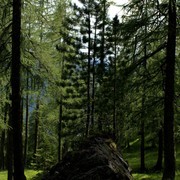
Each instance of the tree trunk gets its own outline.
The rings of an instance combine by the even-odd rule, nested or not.
[[[62,116],[63,118],[62,113],[62,96],[61,98],[59,108],[59,119],[58,134],[58,162],[60,162],[62,158],[62,150],[61,152],[62,148],[62,140],[61,142],[62,138]]]
[[[146,96],[145,89],[146,91],[146,86],[145,82],[143,82],[143,86],[142,103],[142,109],[141,126],[141,145],[140,149],[141,159],[141,163],[140,168],[141,172],[144,172],[146,170],[145,165],[145,131],[144,133],[145,129],[145,121],[146,111],[144,107],[145,105]],[[145,24],[144,29],[144,57],[148,56],[147,55],[147,44],[146,40],[147,32],[147,24]],[[143,75],[144,80],[146,76],[146,62],[147,64],[146,59],[143,63],[144,72]],[[149,17],[147,15],[147,0],[145,0],[145,10],[144,14],[145,18]]]
[[[90,135],[89,134],[89,130],[90,118],[90,67],[91,69],[90,64],[91,58],[90,60],[91,44],[91,29],[90,14],[90,9],[88,9],[88,67],[87,82],[87,113],[86,128],[86,136]],[[90,5],[90,0],[88,5],[89,7]]]
[[[104,51],[105,47],[104,42],[105,44],[105,27],[106,11],[106,0],[103,0],[102,3],[103,8],[102,17],[102,28],[101,37],[100,52],[100,58],[99,73],[99,82],[100,86],[103,86],[103,82],[104,68],[104,61],[105,55]],[[104,114],[100,113],[101,114],[98,118],[98,130],[101,132],[103,128],[102,117],[102,115]],[[102,96],[104,95],[103,93]],[[98,97],[101,98],[103,97]]]
[[[175,164],[174,143],[174,86],[175,66],[175,58],[176,38],[176,1],[174,0],[169,0],[169,12],[168,10],[169,15],[168,30],[167,51],[166,61],[165,78],[165,87],[164,108],[164,163],[163,180],[174,180],[175,176]]]
[[[163,154],[163,131],[162,126],[158,133],[158,157],[157,162],[154,169],[158,171],[162,170],[162,166]]]
[[[29,81],[28,72],[27,72],[26,87],[27,90],[26,95],[26,110],[25,125],[25,135],[24,150],[24,165],[26,166],[27,155],[28,143],[28,130],[29,116],[29,91],[28,93],[29,87]]]
[[[20,85],[20,81],[21,77],[20,72],[20,68],[21,64],[20,59],[20,44],[21,24],[21,0],[13,0],[13,11],[12,32],[12,62],[11,77],[12,97],[12,113],[11,117],[13,118],[12,122],[13,134],[13,138],[14,166],[14,180],[25,180],[26,178],[24,174],[23,151],[22,139],[21,124],[21,104]]]
[[[94,117],[95,101],[95,65],[96,57],[96,53],[97,49],[96,51],[97,45],[97,15],[96,13],[95,27],[93,28],[95,28],[94,32],[95,30],[94,35],[94,46],[93,50],[94,48],[93,56],[93,60],[92,75],[92,79],[93,77],[92,82],[92,103],[91,116],[91,120],[92,130],[94,127]]]
[[[116,76],[117,70],[116,63],[117,59],[116,61],[117,57],[117,34],[118,28],[117,30],[119,23],[118,18],[116,15],[115,18],[113,20],[113,26],[114,42],[114,74],[113,89],[113,135],[115,140],[116,138],[117,133],[116,130],[117,126],[116,113]]]
[[[102,30],[101,40],[100,59],[100,84],[102,84],[104,71],[104,60],[105,56],[104,51],[105,35],[105,27],[106,11],[106,0],[104,0],[102,1],[103,5],[103,12],[102,17],[103,15]]]

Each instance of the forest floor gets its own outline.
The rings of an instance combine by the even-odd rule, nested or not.
[[[131,147],[124,149],[122,153],[125,160],[128,161],[129,166],[132,168],[132,172],[134,179],[135,180],[160,180],[162,177],[162,172],[155,172],[153,171],[153,167],[155,166],[157,159],[157,150],[154,150],[156,149],[150,147],[146,148],[145,153],[145,163],[146,169],[147,169],[145,173],[141,173],[139,172],[140,164],[140,148],[138,141],[134,141],[136,142],[130,146]],[[177,147],[176,148],[176,180],[180,180],[180,146],[179,146]]]
[[[33,170],[25,170],[25,173],[27,180],[30,180],[34,177],[39,173],[43,171]],[[7,180],[7,171],[0,171],[0,180]]]
[[[156,163],[157,159],[157,152],[152,148],[146,148],[145,153],[145,163],[147,171],[144,173],[139,173],[140,161],[139,143],[135,143],[130,146],[130,147],[125,149],[122,153],[125,160],[129,162],[128,163],[132,169],[134,180],[160,180],[162,177],[162,172],[153,172],[153,170],[152,170]],[[180,145],[177,149],[176,147],[176,178],[174,179],[179,180],[180,180]],[[39,173],[42,171],[30,170],[26,170],[25,173],[27,180],[31,180],[34,177]],[[7,180],[7,171],[1,171],[0,174],[0,180]]]

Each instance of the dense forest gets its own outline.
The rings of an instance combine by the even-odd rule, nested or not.
[[[153,149],[157,154],[153,169],[162,172],[162,180],[174,180],[176,171],[180,170],[180,164],[176,164],[176,155],[178,151],[178,143],[180,143],[180,20],[180,0],[130,0],[125,4],[118,6],[119,10],[116,16],[112,18],[110,8],[115,2],[106,0],[79,0],[75,1],[67,0],[1,0],[0,9],[0,111],[0,170],[8,170],[8,180],[25,180],[24,169],[36,169],[45,170],[63,159],[66,152],[73,150],[80,141],[92,135],[111,134],[119,149],[123,150],[132,149],[135,142],[138,147],[139,157],[136,157],[139,162],[138,172],[147,173],[146,160],[146,152]]]

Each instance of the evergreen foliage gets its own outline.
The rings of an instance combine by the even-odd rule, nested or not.
[[[169,110],[164,110],[167,105],[167,78],[169,74],[166,70],[171,66],[167,65],[168,49],[168,35],[172,30],[167,25],[171,25],[170,16],[172,2],[177,13],[176,42],[175,46],[176,52],[171,57],[175,58],[174,67],[174,87],[174,111],[170,117],[174,117],[174,126],[170,127],[174,130],[175,145],[179,143],[180,131],[180,100],[179,96],[180,82],[180,65],[179,46],[180,42],[179,33],[180,25],[179,18],[179,1],[171,0],[167,1],[133,0],[118,8],[124,15],[111,18],[108,13],[112,2],[105,0],[82,0],[76,1],[38,0],[22,1],[21,12],[21,28],[20,85],[19,95],[21,96],[19,121],[22,127],[24,162],[25,166],[38,169],[47,168],[63,158],[67,151],[74,149],[79,142],[86,137],[98,133],[112,133],[119,149],[131,147],[131,143],[138,139],[142,140],[139,146],[142,172],[146,170],[146,149],[154,148],[158,153],[158,157],[153,169],[162,170],[163,154],[167,138],[163,141],[163,137],[170,137],[169,132],[164,136],[165,125],[163,118],[169,115]],[[7,0],[2,0],[0,7],[0,96],[0,169],[8,169],[11,175],[12,165],[10,161],[12,149],[12,124],[11,120],[14,116],[11,112],[12,105],[11,84],[15,75],[12,76],[12,35],[13,7],[11,2]]]

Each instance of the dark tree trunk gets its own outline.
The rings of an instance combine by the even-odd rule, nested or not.
[[[158,157],[157,162],[154,169],[158,171],[162,170],[162,166],[163,154],[163,129],[161,128],[158,133]]]
[[[29,116],[29,91],[28,93],[29,87],[29,81],[28,72],[27,72],[26,87],[27,90],[26,95],[26,110],[25,125],[25,135],[24,150],[24,164],[26,167],[26,158],[27,160],[26,156],[27,158],[28,143],[28,130]]]
[[[104,0],[102,1],[103,5],[103,12],[102,17],[103,15],[102,29],[101,42],[100,57],[100,83],[102,83],[104,71],[104,58],[105,56],[104,51],[105,37],[105,26],[106,12],[106,0]]]
[[[114,74],[113,89],[113,135],[115,140],[116,138],[116,133],[117,135],[116,128],[117,128],[116,125],[117,127],[116,112],[116,77],[117,69],[116,65],[117,51],[117,35],[118,27],[119,23],[118,18],[116,15],[115,18],[113,20],[113,26],[114,42]]]
[[[90,73],[91,69],[90,64],[91,58],[90,60],[91,44],[91,25],[90,18],[91,20],[90,15],[90,7],[88,10],[88,67],[87,82],[87,113],[86,128],[86,136],[90,135],[89,134],[90,117]],[[89,7],[90,5],[90,0],[88,5]]]
[[[174,180],[175,178],[175,165],[174,144],[174,86],[175,66],[175,58],[176,38],[176,1],[174,0],[169,0],[169,15],[168,30],[167,51],[166,61],[165,80],[165,84],[164,115],[164,163],[163,180]]]
[[[104,48],[105,50],[105,26],[106,10],[106,0],[103,0],[102,3],[103,8],[102,17],[102,28],[101,37],[100,52],[100,58],[99,73],[99,82],[100,86],[103,86],[103,82],[104,68],[104,61],[105,55],[104,50],[105,52]],[[104,114],[100,113],[101,114],[98,118],[98,130],[101,131],[102,131],[103,127],[102,119],[102,115]],[[104,95],[103,93],[102,95]],[[101,98],[100,96],[99,98]]]
[[[145,97],[146,99],[145,90],[145,84],[143,84],[143,88],[142,103],[142,111],[141,115],[140,134],[141,143],[140,148],[140,170],[142,173],[145,172],[145,168],[146,170],[145,165],[145,107],[144,109],[145,103]],[[144,67],[144,72],[146,68],[146,61],[143,65]],[[146,54],[146,44],[145,46],[145,56]],[[145,71],[144,73],[144,78],[145,76]]]
[[[141,172],[144,172],[146,170],[145,165],[145,123],[146,111],[144,107],[145,105],[146,95],[145,91],[146,89],[146,85],[144,81],[143,86],[142,103],[142,110],[141,127],[141,145],[140,149],[141,159],[141,163],[140,168]],[[145,24],[144,29],[144,57],[148,56],[147,55],[147,44],[146,40],[147,32],[147,24]],[[143,69],[144,67],[143,71],[144,69],[143,77],[145,80],[146,76],[146,62],[147,64],[146,59],[143,63]],[[147,18],[147,0],[145,0],[145,8],[144,17]]]
[[[63,118],[62,113],[62,99],[61,97],[59,108],[59,120],[58,135],[58,162],[60,162],[62,158],[62,150],[61,152],[62,148],[62,140],[61,142],[62,136],[62,116]]]
[[[20,84],[20,77],[21,79],[20,72],[20,68],[21,64],[20,59],[20,44],[21,24],[21,0],[13,0],[13,12],[12,33],[12,62],[11,77],[12,97],[12,113],[11,117],[13,118],[12,122],[13,134],[13,142],[14,162],[14,180],[22,180],[26,179],[25,175],[24,174],[23,151],[22,139],[21,124],[21,105]]]
[[[93,56],[93,60],[92,75],[92,79],[93,77],[92,82],[92,105],[91,114],[91,118],[92,130],[94,127],[94,117],[95,101],[95,67],[96,55],[97,49],[96,51],[97,45],[97,15],[96,13],[95,27],[93,28],[95,28],[94,32],[95,30],[94,35],[94,46],[93,50],[94,49]]]
[[[61,93],[59,105],[59,115],[58,130],[58,161],[59,163],[62,159],[62,129],[63,113],[63,94],[61,90]],[[61,65],[61,80],[64,80],[64,63],[65,61],[63,57]]]

